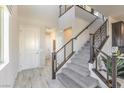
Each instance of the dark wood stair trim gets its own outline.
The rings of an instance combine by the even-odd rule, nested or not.
[[[105,77],[102,76],[96,69],[92,69],[93,72],[104,82],[107,86],[107,87],[111,88],[109,83],[108,82],[105,78]]]

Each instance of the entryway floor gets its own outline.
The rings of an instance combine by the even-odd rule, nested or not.
[[[46,65],[42,68],[36,68],[25,70],[22,71],[18,73],[15,83],[14,87],[17,88],[47,88],[49,85],[48,81],[51,80],[51,66],[52,65],[48,64]]]

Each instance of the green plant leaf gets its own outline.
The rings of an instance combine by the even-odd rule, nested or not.
[[[102,60],[104,63],[106,68],[109,75],[110,76],[112,76],[112,61],[110,57],[106,57],[101,55]],[[117,65],[117,76],[122,77],[120,78],[124,78],[124,71],[122,71],[124,68],[124,60],[123,59],[119,59],[119,57],[116,61]],[[121,69],[122,69],[122,70],[121,71]]]
[[[115,62],[117,62],[117,67],[124,65],[124,60],[120,59],[119,59]]]
[[[122,70],[120,69],[124,69],[124,64],[120,66],[117,66],[117,71]]]
[[[120,75],[122,75],[123,74],[124,76],[124,71],[119,71],[118,73],[117,71],[117,76]]]

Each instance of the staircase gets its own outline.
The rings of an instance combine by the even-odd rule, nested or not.
[[[57,88],[55,87],[62,88],[95,88],[99,87],[99,83],[98,80],[90,76],[89,66],[90,54],[90,41],[88,40],[82,48],[76,53],[74,55],[71,59],[70,62],[69,62],[65,64],[66,66],[62,68],[60,72],[58,72],[58,73],[55,80],[52,80],[49,85],[51,85],[48,87],[53,87]]]
[[[57,79],[62,83],[64,87],[69,88],[95,88],[99,86],[99,82],[94,78],[90,76],[89,66],[88,64],[90,57],[90,43],[88,40],[84,47],[83,47],[78,51],[79,52],[75,54],[73,58],[72,58],[70,63],[67,63],[67,66],[61,69],[63,70],[61,72],[57,74]]]
[[[52,81],[55,81],[53,82],[55,86],[53,86],[53,84],[49,87],[58,87],[73,88],[95,88],[100,87],[99,84],[98,80],[90,76],[89,66],[90,56],[90,40],[88,40],[81,49],[80,49],[71,57],[70,62],[67,62],[60,70],[56,75],[56,79]],[[98,18],[94,23],[90,25],[88,29],[90,29],[93,34],[97,29],[98,31],[99,26],[100,28],[103,23],[104,23],[103,20]]]
[[[107,29],[106,31],[107,25],[107,21],[104,20],[98,17],[94,20],[87,26],[78,34],[64,45],[57,51],[56,52],[55,45],[56,45],[54,40],[53,44],[52,62],[52,79],[51,83],[49,87],[72,88],[95,88],[100,87],[98,80],[92,77],[89,69],[89,61],[91,61],[91,48],[92,50],[91,46],[92,42],[91,35],[93,35],[94,40],[99,39],[99,36],[101,36],[100,38],[105,35],[105,39],[107,34],[106,35]],[[90,40],[86,40],[88,41],[75,53],[75,51],[73,49],[74,40],[77,40],[82,33],[88,30],[89,32],[89,34]],[[63,51],[64,59],[63,61],[59,63],[57,59],[57,54],[61,51]],[[71,44],[70,49],[71,50],[69,56],[66,57],[66,50],[70,50],[67,48],[69,44],[70,46]],[[100,42],[102,42],[99,44],[103,44],[102,38]],[[92,43],[95,44],[97,43]],[[94,42],[96,42],[95,40]]]

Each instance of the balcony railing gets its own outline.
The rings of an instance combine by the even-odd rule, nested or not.
[[[117,81],[117,57],[113,55],[112,57],[107,54],[106,53],[102,51],[97,48],[94,47],[94,48],[98,55],[99,54],[98,56],[95,55],[94,59],[95,57],[95,68],[94,66],[93,70],[96,74],[109,88],[113,88],[120,87],[120,85]]]
[[[95,33],[91,33],[90,36],[90,41],[91,43],[90,48],[91,46],[90,51],[90,62],[93,63],[94,61],[94,56],[97,55],[98,55],[96,51],[94,50],[94,46],[95,47],[101,50],[101,49],[106,41],[108,37],[107,32],[107,24],[108,20],[107,19],[99,29],[98,27],[98,29]]]
[[[95,16],[102,18],[104,20],[106,20],[106,17],[101,13],[86,5],[76,5],[78,7],[86,11]],[[59,17],[63,15],[75,5],[61,5],[59,7]]]
[[[61,16],[67,12],[67,11],[73,7],[73,5],[60,5],[59,8],[59,16]]]

